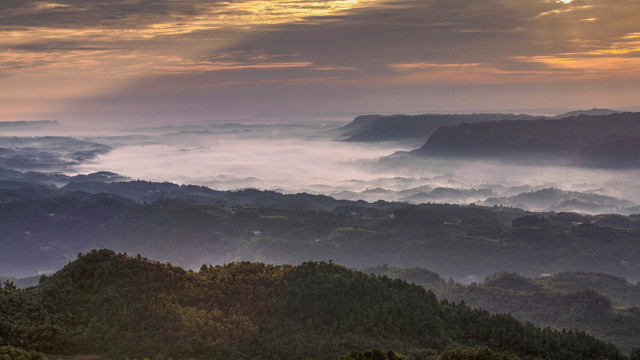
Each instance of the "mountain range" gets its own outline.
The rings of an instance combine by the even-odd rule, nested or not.
[[[430,136],[427,142],[412,153],[419,156],[433,156],[475,159],[496,159],[528,164],[583,166],[613,168],[636,167],[640,165],[640,113],[618,113],[609,115],[583,115],[555,120],[542,119],[529,121],[519,121],[507,120],[476,123],[465,123],[455,126],[441,127]]]
[[[406,115],[402,114],[392,115],[362,115],[357,117],[350,123],[338,130],[347,141],[366,142],[391,141],[397,141],[409,139],[426,139],[440,127],[454,126],[464,123],[474,123],[505,120],[525,120],[558,119],[584,115],[610,115],[620,112],[615,110],[594,108],[590,110],[577,110],[556,115],[551,117],[547,116],[520,114],[490,113],[458,114],[436,114]]]

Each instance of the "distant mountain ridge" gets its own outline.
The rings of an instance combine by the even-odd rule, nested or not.
[[[57,121],[53,120],[42,120],[38,121],[0,121],[0,132],[6,131],[25,130],[45,130],[54,128],[57,129],[65,128],[62,124]]]
[[[432,114],[410,115],[401,114],[389,115],[383,115],[375,114],[358,116],[350,123],[338,130],[342,132],[342,136],[346,137],[346,141],[364,142],[395,141],[406,139],[417,139],[422,138],[426,139],[439,128],[445,126],[453,126],[465,123],[474,123],[490,121],[509,120],[559,119],[583,115],[609,115],[621,112],[615,110],[594,108],[590,110],[579,110],[563,113],[552,117],[535,115],[503,113],[446,114]]]
[[[519,115],[499,114],[435,114],[413,115],[390,115],[386,116],[378,115],[359,116],[352,123],[340,129],[344,131],[343,136],[348,136],[347,141],[363,142],[394,141],[406,139],[426,139],[440,127],[456,125],[463,123],[473,123],[497,120],[531,120],[540,118],[541,117],[523,114]]]
[[[0,167],[7,169],[22,171],[47,171],[64,172],[72,167],[88,160],[93,159],[99,155],[108,153],[112,148],[102,144],[66,136],[40,136],[34,137],[0,136]]]
[[[523,193],[514,196],[506,197],[489,197],[480,204],[487,206],[492,206],[496,205],[517,207],[532,211],[563,211],[567,212],[590,209],[593,213],[599,210],[610,210],[614,208],[622,209],[632,207],[633,203],[627,200],[617,199],[612,197],[600,195],[570,191],[566,191],[555,188],[547,188],[536,191]]]
[[[385,115],[374,114],[372,115],[365,115],[357,116],[352,122],[337,130],[340,131],[344,131],[343,136],[351,136],[357,133],[368,129],[372,127],[375,122],[375,120]]]
[[[552,117],[555,119],[559,119],[576,116],[585,115],[609,115],[624,112],[620,111],[603,108],[593,108],[589,110],[581,110],[571,111],[560,114]]]
[[[640,113],[616,113],[609,115],[582,115],[556,120],[541,119],[530,121],[514,121],[510,120],[492,121],[472,124],[464,123],[456,126],[442,127],[432,134],[427,142],[412,154],[424,156],[445,156],[471,158],[489,158],[513,160],[523,163],[537,164],[542,163],[577,166],[610,167],[640,167]]]

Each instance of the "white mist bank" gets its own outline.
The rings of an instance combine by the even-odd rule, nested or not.
[[[291,193],[304,192],[329,195],[341,199],[404,201],[412,203],[433,202],[467,204],[473,202],[490,205],[499,203],[539,211],[544,210],[629,213],[640,201],[640,192],[637,186],[640,170],[609,170],[571,167],[514,165],[495,162],[430,159],[378,160],[397,151],[406,151],[418,147],[420,143],[355,143],[336,141],[332,128],[308,126],[260,126],[226,126],[194,131],[181,131],[156,135],[125,135],[117,137],[91,139],[115,147],[112,151],[76,168],[79,173],[110,171],[136,179],[202,185],[221,190],[233,190],[247,187]],[[550,188],[571,192],[558,199],[538,199],[525,203],[503,198]],[[610,197],[605,198],[583,194],[592,194]]]
[[[204,141],[196,146],[181,146],[152,144],[120,147],[78,168],[79,172],[111,171],[137,179],[156,181],[167,181],[182,184],[192,184],[209,185],[222,190],[238,189],[249,186],[264,189],[278,189],[286,192],[301,191],[317,184],[333,187],[353,179],[371,180],[377,176],[355,165],[365,159],[374,159],[388,154],[390,149],[377,149],[373,147],[364,147],[342,142],[323,141],[257,140],[240,139],[232,140],[215,138],[208,142]]]

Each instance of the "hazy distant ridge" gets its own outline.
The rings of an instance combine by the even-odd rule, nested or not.
[[[615,110],[594,108],[589,110],[577,110],[559,114],[554,117],[523,114],[497,113],[451,114],[431,114],[409,115],[402,114],[390,115],[362,115],[355,118],[352,122],[340,129],[342,136],[347,137],[347,141],[369,142],[386,141],[392,141],[416,138],[427,138],[440,127],[458,125],[462,123],[475,123],[488,121],[511,120],[559,119],[583,115],[609,115],[621,112]]]
[[[36,129],[40,129],[46,127],[63,127],[58,121],[52,120],[42,120],[40,121],[8,121],[0,122],[0,131],[5,130],[15,130]]]
[[[552,118],[559,119],[576,116],[585,115],[609,115],[624,112],[620,111],[602,108],[594,108],[590,110],[579,110],[571,111],[556,115]]]
[[[387,116],[375,115],[359,116],[353,122],[342,128],[344,136],[348,136],[347,141],[367,142],[390,141],[421,138],[426,139],[440,127],[457,125],[463,123],[473,123],[497,120],[533,120],[541,117],[523,114],[518,115],[497,113],[495,114],[435,114],[413,115],[393,115]]]
[[[520,162],[543,163],[557,163],[565,165],[577,165],[607,167],[640,166],[640,113],[617,113],[617,114],[594,116],[583,115],[556,120],[513,121],[509,120],[495,121],[473,124],[467,123],[438,129],[420,149],[416,150],[413,154],[431,156],[435,155],[474,158],[491,158],[512,159]]]

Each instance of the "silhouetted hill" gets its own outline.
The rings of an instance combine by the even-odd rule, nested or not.
[[[384,116],[375,114],[373,115],[364,115],[358,116],[351,122],[343,127],[339,128],[338,131],[342,132],[343,136],[351,136],[357,133],[367,130],[373,126],[376,119]]]
[[[47,173],[32,171],[27,171],[23,172],[0,167],[0,181],[2,181],[0,188],[8,188],[7,184],[11,182],[15,183],[45,186],[56,189],[59,186],[63,186],[71,182],[77,182],[92,181],[104,183],[130,181],[129,178],[115,173],[103,171],[82,175],[76,175],[72,176],[55,173]]]
[[[422,203],[444,201],[452,203],[463,203],[467,204],[473,202],[478,197],[489,197],[495,194],[491,189],[466,189],[462,190],[453,188],[438,187],[428,192],[421,192],[407,197],[401,200],[411,203]],[[495,204],[491,204],[492,207]]]
[[[427,156],[445,156],[471,158],[488,158],[506,160],[529,164],[553,164],[610,167],[634,167],[640,164],[640,113],[620,113],[611,115],[591,116],[583,115],[557,120],[505,121],[494,121],[472,124],[467,123],[438,129],[421,148],[412,154]]]
[[[607,196],[585,193],[570,191],[566,191],[555,188],[546,188],[537,191],[522,193],[514,196],[506,197],[491,197],[480,203],[481,205],[492,206],[497,205],[518,207],[526,210],[535,211],[580,212],[595,213],[604,213],[621,212],[634,205],[632,202]]]
[[[0,136],[0,167],[20,171],[31,171],[64,172],[73,166],[94,158],[99,155],[108,153],[112,148],[98,143],[76,139],[71,137],[55,136],[32,137]]]
[[[341,129],[345,130],[343,135],[348,136],[347,141],[375,142],[380,141],[396,141],[406,139],[426,139],[439,128],[445,126],[452,126],[464,123],[473,123],[497,120],[528,120],[539,119],[539,117],[529,115],[499,114],[426,114],[424,115],[393,115],[387,116],[373,115],[356,118],[352,123]]]
[[[176,359],[195,358],[222,359],[333,359],[352,350],[362,351],[373,347],[393,350],[415,359],[438,354],[457,347],[484,347],[518,356],[522,359],[591,359],[604,358],[616,360],[625,358],[615,347],[582,332],[544,330],[522,323],[507,315],[498,315],[437,299],[435,295],[421,287],[385,277],[371,276],[329,263],[308,262],[297,266],[276,266],[245,262],[212,267],[203,265],[198,273],[140,258],[133,258],[107,250],[94,250],[70,263],[52,276],[42,278],[38,286],[22,290],[8,286],[0,291],[0,343],[13,346],[57,354],[88,354],[105,353],[116,358],[171,357]]]
[[[208,204],[223,203],[233,205],[244,205],[251,204],[274,208],[292,208],[296,207],[315,210],[332,210],[339,207],[348,206],[368,206],[391,209],[401,205],[380,201],[372,204],[362,201],[337,200],[323,195],[312,195],[304,193],[298,194],[284,194],[272,191],[265,191],[254,189],[243,189],[235,191],[225,191],[213,190],[207,187],[192,185],[179,185],[167,182],[161,183],[145,181],[106,182],[105,181],[72,181],[58,191],[62,194],[76,192],[81,192],[93,194],[106,193],[119,195],[136,201],[151,202],[166,199],[191,204]]]
[[[375,142],[380,141],[395,141],[404,139],[421,138],[426,139],[440,127],[453,126],[463,123],[474,123],[490,121],[511,120],[526,120],[559,119],[584,115],[593,116],[617,114],[621,111],[594,108],[590,110],[577,110],[564,113],[551,117],[520,114],[487,113],[469,114],[438,114],[406,115],[402,114],[390,115],[364,115],[356,117],[352,122],[339,129],[343,136],[347,137],[347,141]]]
[[[585,115],[609,115],[623,112],[609,109],[601,108],[593,108],[589,110],[581,110],[571,111],[554,116],[553,118],[558,119],[576,116]]]
[[[609,135],[589,141],[582,149],[578,155],[578,165],[600,167],[614,167],[622,165],[640,165],[640,136],[614,135]]]

